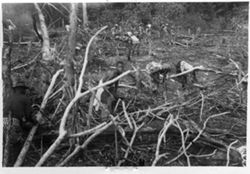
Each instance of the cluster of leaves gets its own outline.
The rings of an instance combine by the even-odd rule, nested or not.
[[[89,18],[92,22],[109,24],[120,23],[131,23],[132,26],[141,23],[145,24],[152,23],[159,26],[161,23],[171,22],[177,25],[181,25],[186,28],[192,27],[190,28],[192,29],[199,26],[203,29],[207,29],[209,27],[221,29],[225,29],[229,27],[233,23],[229,20],[237,13],[241,12],[242,7],[246,7],[247,3],[118,3],[112,4],[105,4],[99,8],[95,7],[91,8],[91,5],[89,5]],[[157,18],[159,20],[154,20]]]

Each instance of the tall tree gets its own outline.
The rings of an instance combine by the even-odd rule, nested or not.
[[[40,22],[41,32],[43,41],[42,45],[43,57],[42,55],[43,59],[43,60],[48,61],[52,60],[52,57],[50,51],[50,44],[48,32],[47,27],[45,22],[45,18],[38,4],[36,3],[34,4],[36,9],[37,9],[38,15]]]
[[[83,15],[83,27],[85,27],[86,26],[88,22],[87,9],[87,4],[86,3],[82,3]]]
[[[75,49],[76,41],[77,23],[77,14],[78,8],[76,3],[72,3],[71,5],[70,22],[70,31],[69,35],[68,44],[69,49],[68,56],[65,57],[65,62],[64,66],[66,79],[67,83],[71,86],[75,85],[74,84],[74,67],[73,60],[75,57]]]

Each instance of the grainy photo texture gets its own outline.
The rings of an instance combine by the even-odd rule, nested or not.
[[[3,149],[2,167],[77,166],[242,166],[246,166],[246,127],[247,105],[248,63],[248,2],[166,3],[38,3],[3,3],[1,11],[3,18],[2,56],[3,92]]]

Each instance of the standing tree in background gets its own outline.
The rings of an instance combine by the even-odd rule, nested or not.
[[[70,29],[68,41],[68,48],[69,48],[68,52],[68,56],[65,57],[65,62],[64,66],[65,72],[65,96],[66,102],[69,102],[74,97],[76,90],[75,86],[77,85],[75,79],[74,61],[76,52],[75,53],[76,42],[77,24],[77,20],[78,4],[76,3],[72,3],[71,5],[70,18]],[[75,127],[76,123],[77,103],[72,109],[69,119],[69,124],[70,126],[68,131],[72,133],[76,131]],[[76,143],[75,139],[74,138],[69,140],[70,147],[66,155],[71,152],[71,151]]]
[[[86,26],[88,22],[87,9],[87,4],[86,3],[82,3],[83,15],[83,27],[85,27]]]
[[[47,28],[45,21],[45,18],[38,4],[36,2],[34,5],[37,10],[40,23],[42,38],[43,42],[42,43],[42,52],[43,52],[42,54],[43,60],[47,61],[51,61],[53,59],[51,55],[50,49],[50,45],[49,36]]]
[[[75,57],[75,49],[76,41],[77,23],[77,12],[78,10],[77,5],[78,4],[74,3],[72,4],[71,5],[70,22],[70,30],[68,42],[68,46],[69,50],[68,52],[68,56],[65,57],[65,62],[64,66],[65,72],[66,81],[67,85],[72,86],[74,85],[74,65],[73,61]]]

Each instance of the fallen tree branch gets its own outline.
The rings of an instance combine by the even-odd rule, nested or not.
[[[200,123],[202,121],[202,117],[204,105],[204,96],[201,91],[202,102],[201,105],[200,114],[199,118],[200,116]]]
[[[212,153],[199,155],[190,154],[189,157],[201,158],[206,157],[212,156],[216,154],[217,150],[216,148]]]
[[[35,61],[36,63],[36,61],[39,56],[41,52],[39,52],[31,61],[22,65],[18,65],[12,68],[11,67],[11,71],[14,71],[19,69],[24,68],[27,66],[28,66],[34,63]]]
[[[172,78],[174,78],[187,74],[196,70],[205,71],[211,71],[216,73],[220,73],[220,71],[213,70],[213,69],[206,68],[202,66],[199,66],[195,67],[191,69],[178,74],[175,74],[167,77],[167,79]]]
[[[81,88],[83,83],[83,77],[85,73],[86,68],[88,61],[88,57],[89,49],[91,44],[99,33],[106,29],[108,26],[105,26],[103,27],[98,31],[96,33],[90,40],[87,45],[85,54],[84,61],[80,76],[79,77],[79,84],[78,88],[77,93],[80,93],[81,92]]]
[[[129,125],[130,129],[133,129],[133,127],[127,112],[126,109],[124,101],[123,100],[122,104],[124,115]]]
[[[146,122],[144,122],[138,126],[136,124],[135,119],[134,121],[133,117],[131,117],[134,127],[134,131],[128,147],[126,151],[123,159],[127,159],[129,152],[130,149],[132,149],[132,146],[133,144],[138,131],[140,130],[145,123]],[[125,160],[121,160],[118,162],[118,166],[120,166],[124,161]]]
[[[206,127],[207,122],[212,118],[213,118],[227,114],[229,114],[229,112],[223,112],[225,113],[216,114],[211,116],[206,119],[203,125],[203,126],[202,130],[200,130],[198,135],[186,146],[186,150],[188,150],[192,145],[192,144],[198,140],[202,134]],[[171,163],[176,160],[184,154],[184,151],[183,151],[174,158],[170,160],[165,163],[166,165]]]
[[[152,164],[152,166],[155,166],[160,159],[168,153],[161,154],[161,155],[159,154],[160,148],[160,147],[162,140],[170,126],[174,123],[173,115],[171,114],[168,119],[167,118],[164,124],[164,126],[160,132],[158,136],[157,147],[156,146],[155,158]]]
[[[190,157],[187,153],[187,148],[186,150],[185,143],[186,143],[185,140],[184,134],[179,123],[177,122],[179,121],[175,121],[173,125],[175,125],[179,130],[181,135],[182,145],[183,152],[186,157],[188,166],[191,166]]]
[[[81,146],[77,146],[73,152],[64,160],[62,160],[64,161],[60,163],[59,166],[63,166],[78,153],[80,150],[85,148],[91,141],[93,139],[98,135],[100,134],[109,127],[113,124],[113,121],[108,122],[110,123],[104,123],[107,125],[105,125],[99,129],[95,131],[96,132],[92,134]],[[117,117],[113,119],[119,118]]]
[[[70,138],[84,136],[92,133],[97,131],[97,130],[102,128],[102,127],[106,125],[106,123],[102,123],[100,124],[95,127],[91,129],[85,130],[85,131],[74,134],[67,136]]]
[[[98,34],[102,31],[108,27],[106,26],[102,28],[90,39],[90,40],[87,46],[86,51],[84,62],[81,73],[79,77],[79,83],[78,88],[76,92],[75,96],[68,105],[65,110],[63,117],[62,117],[59,129],[59,135],[55,142],[54,142],[41,158],[36,165],[37,166],[41,166],[46,160],[54,151],[55,149],[61,142],[65,137],[67,134],[65,127],[67,119],[68,116],[71,109],[76,102],[82,97],[90,92],[99,88],[100,87],[96,87],[94,90],[93,88],[84,93],[81,93],[82,86],[83,82],[83,77],[87,64],[88,54],[91,43],[97,35]],[[103,84],[103,86],[112,83],[111,80]],[[113,80],[114,81],[119,79],[118,77],[122,78],[121,77],[121,75],[114,79]],[[124,75],[123,73],[122,75]]]
[[[26,45],[30,44],[30,41],[26,41],[28,42],[13,42],[13,45]],[[37,45],[40,43],[38,42],[32,42],[32,44]],[[6,41],[2,42],[5,44],[8,44],[8,42]]]
[[[182,46],[186,48],[188,48],[188,45],[180,43],[181,42],[174,41],[173,45],[174,44],[176,44]]]
[[[230,143],[230,144],[227,149],[227,161],[226,166],[229,166],[230,160],[230,150],[232,145],[238,142],[238,140],[233,141],[235,142]]]
[[[30,146],[32,140],[37,129],[39,125],[39,123],[38,123],[34,126],[33,126],[27,138],[19,155],[15,163],[14,167],[16,167],[21,166],[27,153]],[[38,121],[42,121],[42,114],[41,112],[45,107],[47,103],[49,96],[50,95],[55,84],[57,78],[63,70],[61,69],[56,72],[52,78],[50,85],[48,88],[46,93],[41,104],[40,110],[35,116]]]

